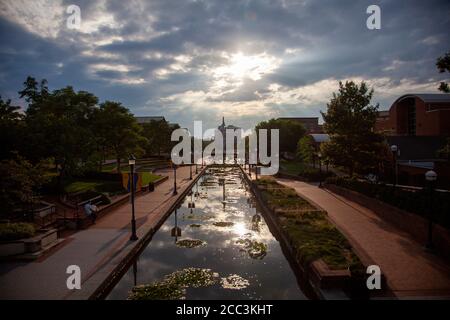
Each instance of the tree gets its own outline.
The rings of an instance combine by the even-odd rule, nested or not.
[[[260,129],[268,129],[268,146],[270,151],[270,129],[279,129],[279,149],[280,153],[287,152],[296,153],[297,145],[298,141],[304,135],[306,131],[302,124],[294,121],[283,119],[269,119],[271,120],[260,122],[255,128],[257,132]]]
[[[0,95],[0,143],[1,147],[0,152],[0,159],[6,159],[11,157],[13,152],[19,150],[20,144],[24,142],[21,138],[23,131],[23,114],[19,112],[20,107],[16,106],[11,106],[11,100],[3,101]]]
[[[449,136],[446,140],[445,144],[442,147],[442,148],[437,151],[437,154],[439,158],[445,159],[449,161],[450,161],[450,138]]]
[[[70,86],[50,92],[41,86],[41,90],[36,90],[36,81],[29,77],[25,83],[25,89],[20,92],[21,96],[26,98],[29,103],[26,113],[27,137],[28,147],[24,155],[35,162],[41,159],[52,158],[58,173],[58,184],[61,188],[64,177],[82,170],[84,165],[95,152],[95,142],[93,138],[91,120],[99,98],[88,92],[82,91],[76,92]]]
[[[381,152],[383,137],[374,131],[374,128],[377,115],[378,105],[372,105],[371,101],[373,94],[373,89],[369,90],[365,82],[361,82],[360,86],[352,81],[346,81],[345,84],[339,81],[339,88],[338,93],[333,93],[333,97],[327,105],[327,113],[322,113],[325,123],[325,130],[330,136],[330,141],[323,143],[321,147],[323,154],[333,165],[346,167],[351,175],[356,171],[361,173],[376,170],[381,159]]]
[[[134,117],[126,107],[122,106],[119,102],[106,101],[101,104],[99,109],[95,114],[94,126],[96,136],[100,137],[105,148],[112,150],[117,160],[117,171],[121,173],[121,158],[128,158],[131,153],[135,154],[137,156],[143,153],[144,151],[143,147],[148,143],[147,139],[142,136],[142,128],[136,121]]]
[[[440,73],[449,72],[450,72],[450,52],[449,50],[443,57],[439,57],[437,60],[436,65]],[[438,89],[443,92],[448,93],[450,93],[450,88],[449,84],[445,82],[441,82],[439,87]]]
[[[0,217],[7,218],[13,216],[16,211],[19,212],[27,207],[33,200],[33,196],[37,191],[48,179],[43,168],[44,163],[40,161],[37,165],[33,165],[28,161],[16,154],[14,158],[6,160],[2,160],[0,163],[0,176],[2,177],[0,180],[0,203],[2,204],[0,207]]]
[[[152,121],[148,123],[145,123],[142,125],[143,131],[142,130],[143,136],[149,141],[145,147],[146,153],[150,155],[156,154],[161,156],[161,152],[167,152],[170,147],[171,143],[171,130],[168,123],[164,119],[159,121]]]
[[[311,135],[307,135],[303,137],[298,141],[297,150],[297,157],[302,161],[308,163],[313,163],[315,160],[316,154],[317,152],[314,140]]]

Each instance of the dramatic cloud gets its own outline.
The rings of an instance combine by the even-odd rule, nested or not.
[[[27,75],[48,79],[51,89],[71,85],[78,90],[89,90],[102,99],[123,101],[136,115],[162,115],[171,121],[191,129],[193,120],[203,120],[208,127],[215,127],[224,115],[228,121],[247,129],[258,121],[281,116],[319,116],[340,80],[367,81],[375,90],[375,101],[385,110],[400,95],[410,92],[434,92],[444,76],[438,73],[435,66],[436,58],[449,50],[450,3],[444,0],[418,1],[337,1],[251,0],[233,1],[211,0],[196,1],[140,0],[125,1],[115,0],[84,1],[48,0],[1,0],[0,5],[0,94],[22,105],[17,93]],[[366,25],[366,7],[377,3],[381,8],[381,30],[367,30]],[[68,29],[66,8],[74,3],[81,8],[81,25],[79,30]]]

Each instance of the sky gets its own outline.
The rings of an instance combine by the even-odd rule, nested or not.
[[[193,120],[202,120],[204,129],[217,127],[224,116],[227,123],[249,129],[260,121],[278,117],[319,117],[341,80],[366,81],[375,91],[373,103],[380,103],[380,110],[387,110],[396,98],[407,93],[438,93],[439,82],[447,77],[435,68],[436,59],[450,49],[450,0],[409,1],[287,0],[190,0],[129,0],[68,1],[62,0],[0,0],[0,95],[25,108],[26,104],[17,94],[27,76],[48,80],[50,90],[72,85],[76,90],[90,91],[103,100],[120,101],[138,116],[164,116],[168,121],[178,123],[183,127],[193,128]],[[377,4],[381,10],[381,30],[369,30],[366,25],[368,5]],[[80,29],[68,29],[66,8],[73,4],[79,6],[81,14]]]

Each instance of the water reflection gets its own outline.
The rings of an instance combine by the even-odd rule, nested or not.
[[[123,277],[109,295],[109,299],[126,299],[132,286],[161,281],[165,276],[187,268],[207,268],[218,274],[222,280],[208,287],[188,288],[186,292],[186,299],[306,299],[298,286],[296,278],[283,254],[279,244],[270,231],[264,219],[255,206],[255,202],[243,180],[239,168],[210,168],[199,180],[178,209],[170,216],[140,255],[139,259]],[[201,241],[203,245],[189,247],[175,245],[179,242],[197,244]]]

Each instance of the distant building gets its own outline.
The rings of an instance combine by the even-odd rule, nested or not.
[[[166,121],[164,116],[138,116],[134,118],[136,119],[136,121],[140,124],[149,123],[153,121],[157,121],[155,122],[162,121]]]
[[[407,94],[398,98],[392,105],[389,110],[379,112],[375,129],[388,135],[415,136],[450,136],[450,94]]]
[[[438,184],[444,187],[449,186],[450,176],[450,163],[444,159],[439,159],[437,153],[445,145],[446,137],[450,137],[450,94],[407,94],[396,99],[389,110],[379,112],[376,122],[375,130],[386,135],[386,142],[388,146],[396,145],[399,151],[397,155],[399,183],[423,186],[425,172],[432,169],[438,173]],[[386,174],[393,176],[392,157],[387,167]]]
[[[135,118],[138,124],[142,124],[141,125],[146,123],[163,121],[167,122],[167,123],[170,129],[174,130],[180,127],[178,123],[174,123],[168,122],[166,120],[164,116],[137,116]]]
[[[319,118],[317,117],[282,117],[277,119],[282,120],[288,120],[298,122],[302,124],[306,130],[307,134],[316,133],[323,133],[323,130],[322,125],[319,125]]]
[[[222,123],[218,128],[218,129],[221,133],[223,138],[223,152],[225,155],[226,151],[226,130],[235,130],[242,129],[236,126],[232,125],[230,125],[226,126],[225,123],[224,117],[223,116]],[[235,140],[236,142],[236,137]]]

